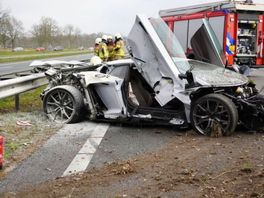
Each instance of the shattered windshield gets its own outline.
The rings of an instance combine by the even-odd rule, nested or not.
[[[178,40],[171,30],[169,28],[165,22],[160,18],[151,18],[150,21],[155,30],[164,46],[172,59],[176,66],[180,72],[180,73],[184,73],[191,68],[186,57],[184,51],[181,46]]]
[[[204,70],[212,71],[216,69],[221,69],[222,72],[223,70],[224,72],[225,68],[217,66],[217,65],[212,64],[199,61],[195,60],[188,60],[189,63],[193,69],[193,71],[206,71]]]

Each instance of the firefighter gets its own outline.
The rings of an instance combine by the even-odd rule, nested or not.
[[[125,46],[124,42],[120,33],[117,33],[115,36],[115,40],[114,55],[114,59],[116,60],[121,59],[125,57]]]
[[[114,60],[114,54],[115,56],[114,52],[115,42],[114,44],[113,38],[110,34],[107,39],[107,44],[109,55],[109,60],[108,58],[109,61]]]
[[[100,44],[99,56],[103,61],[104,62],[108,61],[109,55],[107,44],[107,35],[103,35],[102,40],[102,42]]]
[[[100,44],[102,40],[101,38],[96,38],[94,48],[94,54],[95,56],[99,56],[100,46]]]

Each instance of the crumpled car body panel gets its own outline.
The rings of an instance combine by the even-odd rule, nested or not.
[[[58,92],[62,89],[64,94],[73,90],[75,94],[70,94],[72,99],[76,95],[78,99],[83,98],[83,103],[91,120],[97,120],[123,122],[135,122],[140,123],[174,125],[185,128],[193,124],[191,117],[196,116],[193,112],[193,107],[199,99],[209,95],[210,100],[214,102],[218,99],[222,100],[214,108],[224,108],[224,104],[229,102],[233,104],[231,108],[238,108],[232,112],[235,113],[243,114],[250,109],[249,119],[245,119],[241,116],[241,122],[250,127],[250,125],[243,120],[257,120],[254,118],[261,117],[264,113],[264,98],[253,85],[249,83],[248,78],[242,75],[226,69],[224,67],[193,60],[188,60],[175,37],[169,30],[164,21],[149,19],[145,16],[139,15],[136,19],[127,41],[132,59],[121,60],[109,62],[99,65],[92,72],[88,67],[83,67],[78,64],[74,68],[59,69],[55,72],[45,72],[50,81],[49,87],[42,93],[44,105],[53,104],[48,99],[56,98]],[[207,112],[204,107],[200,107],[200,112]],[[260,125],[264,126],[264,122],[260,118]],[[69,84],[72,88],[61,86]],[[67,116],[66,123],[70,120],[70,116]],[[259,101],[263,101],[263,105],[258,105]],[[53,92],[56,87],[58,87],[57,92]],[[218,97],[211,97],[214,93]]]

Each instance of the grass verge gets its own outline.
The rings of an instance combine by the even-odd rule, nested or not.
[[[0,170],[0,179],[5,173],[9,171],[19,162],[23,160],[33,153],[36,149],[40,147],[43,143],[62,126],[57,124],[47,119],[43,112],[39,111],[34,111],[34,112],[4,113],[0,118],[0,135],[4,137],[4,170],[1,172]],[[18,121],[25,121],[31,124],[24,126],[20,125]]]
[[[35,89],[31,91],[20,94],[20,111],[25,112],[29,112],[39,110],[43,109],[42,108],[42,102],[40,96],[40,94],[46,86],[42,86],[42,87]],[[13,96],[0,100],[0,113],[3,113],[14,112],[15,108],[15,103],[14,96]]]
[[[75,55],[84,54],[88,54],[88,51],[69,50],[59,51],[60,52],[56,51],[48,52],[50,51],[44,52],[37,52],[33,50],[29,50],[20,52],[13,52],[5,50],[0,50],[0,63],[4,63],[22,61],[33,60],[38,59],[49,58],[58,57]]]
[[[14,166],[18,162],[24,159],[28,156],[46,140],[51,135],[57,131],[61,126],[52,122],[47,119],[42,110],[42,102],[39,96],[42,91],[45,87],[44,86],[37,89],[24,93],[20,95],[20,112],[16,113],[14,110],[15,101],[14,103],[14,97],[10,97],[5,99],[0,100],[0,135],[4,136],[5,140],[4,149],[4,166],[7,170]],[[18,121],[26,121],[31,124],[27,126],[22,126]],[[7,171],[3,171],[5,172],[0,173],[0,178]]]

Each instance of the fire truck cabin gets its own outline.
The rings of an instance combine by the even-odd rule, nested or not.
[[[159,13],[164,20],[175,34],[179,40],[187,55],[191,55],[192,51],[190,44],[190,40],[197,30],[201,27],[203,18],[207,18],[217,37],[226,56],[227,61],[227,65],[231,65],[235,64],[253,66],[259,67],[264,65],[264,48],[263,44],[264,40],[264,4],[255,4],[251,1],[247,0],[248,1],[224,1],[178,8],[165,10],[161,10]]]

